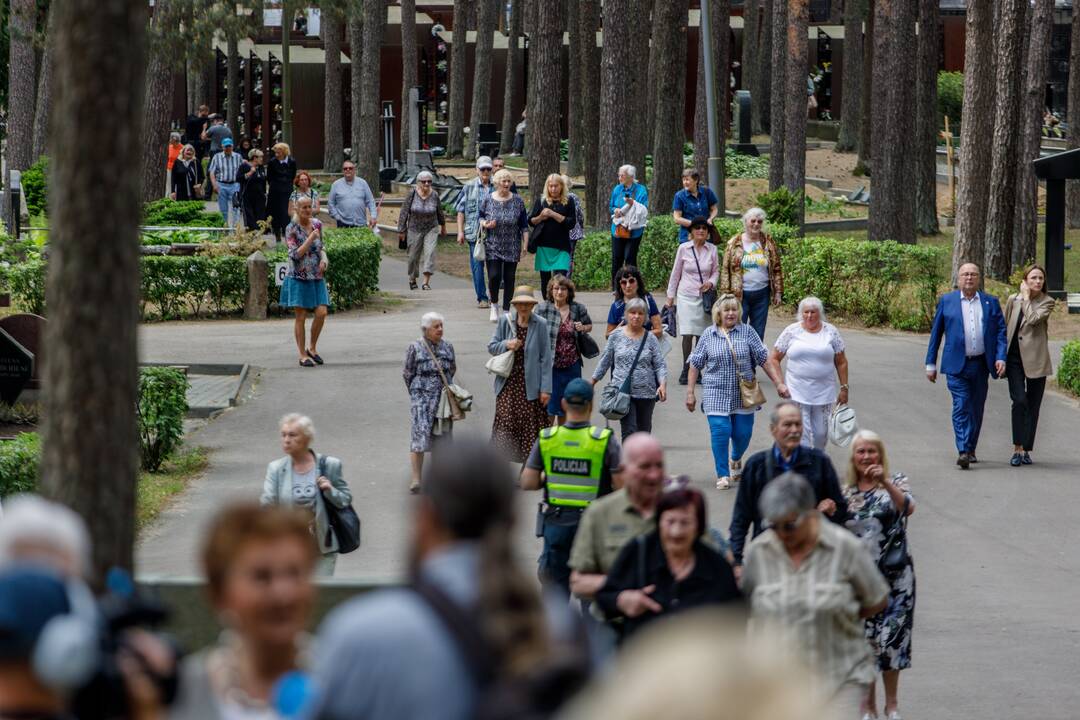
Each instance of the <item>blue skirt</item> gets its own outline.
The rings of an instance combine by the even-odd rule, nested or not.
[[[294,307],[312,309],[322,305],[329,306],[329,299],[325,279],[311,280],[303,280],[287,276],[284,280],[280,294],[279,305],[283,307]]]
[[[561,406],[561,401],[566,387],[572,379],[581,378],[582,366],[581,358],[568,368],[552,368],[552,392],[547,407],[548,415],[561,417],[566,415]]]

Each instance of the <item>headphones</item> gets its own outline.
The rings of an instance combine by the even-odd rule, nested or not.
[[[32,667],[35,675],[43,684],[59,692],[69,693],[85,685],[93,676],[101,662],[101,618],[94,598],[87,586],[79,581],[68,580],[64,583],[69,606],[68,612],[53,618],[47,622],[35,643],[31,658]]]

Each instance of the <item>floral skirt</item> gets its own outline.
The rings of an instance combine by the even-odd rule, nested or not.
[[[524,462],[539,436],[540,431],[549,425],[548,415],[545,407],[538,398],[532,401],[527,400],[525,379],[523,365],[518,362],[496,399],[496,406],[492,432],[492,443],[512,462]]]
[[[913,564],[911,562],[895,578],[889,578],[891,586],[886,609],[877,615],[866,620],[865,627],[865,634],[871,646],[879,671],[901,670],[911,667],[911,647],[915,598],[915,578]]]

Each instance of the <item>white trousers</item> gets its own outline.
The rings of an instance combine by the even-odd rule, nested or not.
[[[800,444],[820,450],[824,450],[828,441],[828,428],[834,405],[830,403],[825,405],[813,405],[801,403],[797,403],[802,413],[803,430]]]

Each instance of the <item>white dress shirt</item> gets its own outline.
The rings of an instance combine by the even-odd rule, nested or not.
[[[960,301],[964,319],[965,353],[968,358],[984,354],[985,350],[982,324],[983,316],[980,294],[977,292],[970,299],[961,294]]]

